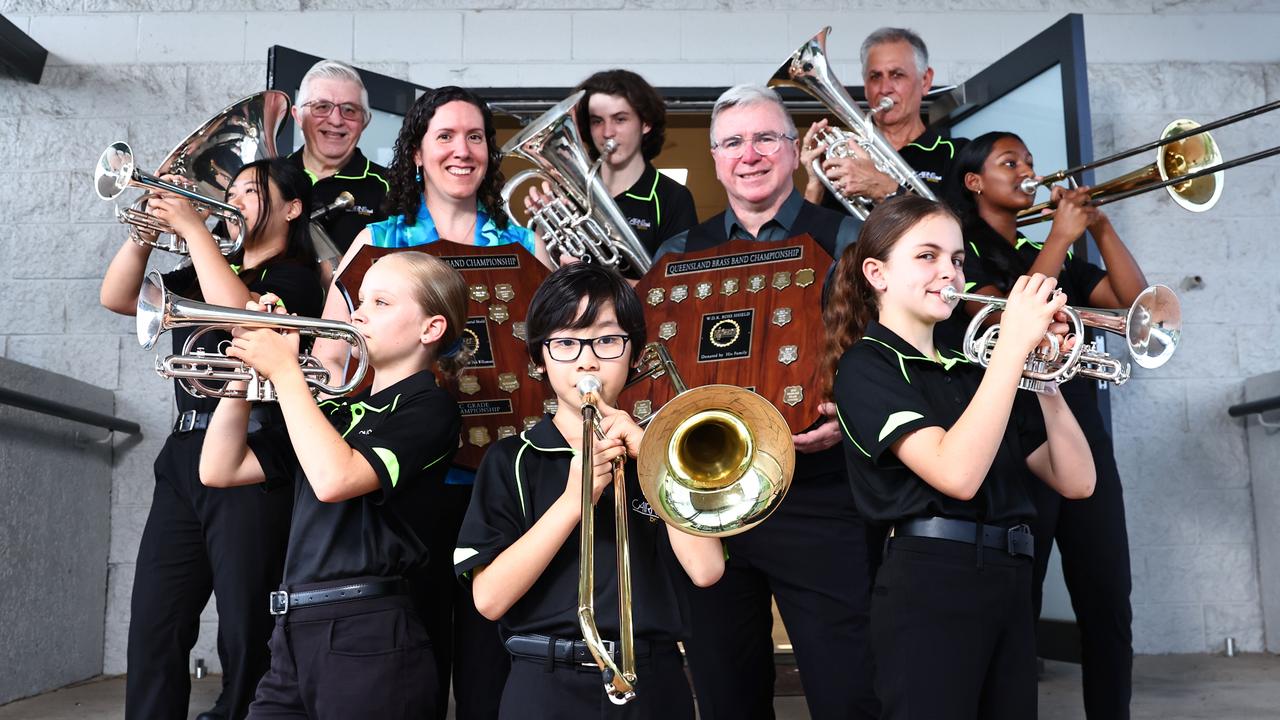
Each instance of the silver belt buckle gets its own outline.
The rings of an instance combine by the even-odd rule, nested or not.
[[[590,644],[584,640],[583,643],[587,648],[587,658],[579,664],[584,667],[598,667],[598,663],[595,660],[591,652]],[[617,658],[615,650],[615,642],[610,640],[600,640],[607,654],[616,662]]]
[[[269,596],[269,610],[271,615],[276,616],[284,615],[288,612],[289,606],[289,593],[286,591],[272,591]]]
[[[194,429],[197,416],[197,411],[193,410],[183,411],[179,416],[174,432],[182,433],[189,432]]]

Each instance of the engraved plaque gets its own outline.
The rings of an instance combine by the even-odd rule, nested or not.
[[[494,295],[503,302],[511,302],[515,297],[514,287],[508,283],[499,283],[494,286]]]
[[[500,440],[507,437],[515,436],[517,433],[516,427],[509,425],[504,425],[497,428],[497,438]]]
[[[646,302],[652,306],[656,306],[662,303],[664,299],[665,293],[664,289],[660,287],[651,288],[647,293]]]
[[[699,340],[697,362],[713,362],[751,356],[751,340],[755,309],[739,310],[703,315],[699,332]]]
[[[509,319],[509,311],[506,304],[494,302],[489,307],[488,316],[490,320],[500,324]]]
[[[688,285],[676,285],[671,288],[670,297],[671,302],[675,303],[679,303],[687,299],[689,292]]]
[[[468,428],[468,439],[471,444],[480,447],[484,447],[492,441],[488,428],[481,426]]]
[[[783,290],[790,286],[791,282],[791,271],[779,271],[773,274],[772,286],[779,291]]]
[[[542,369],[534,362],[530,361],[527,367],[527,375],[531,378],[540,382],[544,377]]]
[[[644,420],[652,414],[652,401],[648,399],[639,400],[634,403],[632,415],[636,421]]]
[[[699,282],[695,288],[695,296],[699,299],[705,299],[711,296],[712,292],[712,284],[709,282]]]
[[[773,323],[778,326],[784,326],[791,322],[792,318],[792,310],[788,307],[781,307],[774,310],[771,317]]]
[[[473,395],[481,390],[478,379],[475,375],[467,374],[462,374],[458,379],[460,392],[469,395]]]
[[[736,319],[729,318],[722,318],[713,324],[707,336],[708,341],[717,348],[725,348],[735,343],[741,335],[741,326]]]
[[[554,415],[558,408],[558,401],[554,398],[549,398],[543,401],[543,408],[545,413]]]
[[[519,388],[519,382],[516,373],[499,373],[498,380],[498,385],[500,389],[506,392],[511,393]]]
[[[540,418],[535,416],[530,416],[523,418],[522,423],[524,430],[529,430],[533,428],[540,420]]]
[[[815,271],[811,268],[803,268],[795,272],[795,284],[799,287],[807,287],[811,285],[815,282]]]
[[[676,322],[671,321],[660,324],[658,336],[663,340],[669,340],[677,334],[678,327]]]
[[[803,387],[798,385],[784,387],[783,398],[783,402],[790,406],[794,406],[803,401],[804,397]]]
[[[798,359],[798,345],[784,345],[779,348],[778,361],[784,365],[788,365],[794,362]]]
[[[765,289],[766,285],[766,277],[762,274],[757,274],[749,277],[747,283],[747,291],[753,293],[757,293]]]
[[[527,323],[524,321],[513,322],[512,331],[512,335],[518,339],[527,342]]]
[[[727,296],[731,296],[735,294],[739,291],[740,281],[738,278],[727,278],[722,281],[721,288],[721,294]]]
[[[469,297],[473,300],[479,303],[484,303],[489,299],[490,295],[486,286],[482,284],[469,285],[468,291]]]

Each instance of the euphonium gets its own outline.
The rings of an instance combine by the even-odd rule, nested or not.
[[[1019,388],[1045,393],[1079,374],[1118,385],[1124,384],[1130,377],[1130,363],[1111,357],[1099,348],[1096,340],[1089,344],[1083,342],[1085,326],[1096,328],[1124,336],[1132,361],[1145,368],[1158,368],[1172,357],[1180,339],[1181,327],[1180,302],[1171,289],[1163,285],[1153,285],[1143,290],[1130,308],[1112,309],[1077,308],[1066,305],[1063,309],[1078,343],[1064,355],[1054,334],[1046,334],[1048,350],[1035,350],[1028,356]],[[986,367],[999,337],[999,323],[983,329],[983,324],[991,313],[1002,310],[1008,302],[1005,298],[960,292],[949,286],[940,291],[943,301],[976,301],[986,305],[970,321],[963,340],[963,351],[967,358]]]
[[[336,321],[235,309],[199,302],[176,296],[165,290],[160,272],[152,271],[146,277],[138,299],[136,315],[138,341],[146,349],[152,349],[162,333],[181,327],[197,328],[185,342],[180,353],[156,360],[156,372],[165,378],[176,378],[185,391],[196,397],[242,398],[247,400],[269,402],[276,399],[272,383],[243,362],[220,352],[211,352],[195,348],[196,343],[208,332],[236,328],[264,328],[298,331],[301,335],[341,340],[353,345],[358,351],[358,365],[351,379],[345,384],[330,386],[329,372],[311,355],[299,355],[299,364],[308,385],[314,394],[343,395],[355,389],[363,379],[368,367],[368,357],[363,337],[354,326]],[[248,386],[242,391],[213,386],[206,383],[226,383],[243,380]]]
[[[830,127],[820,139],[826,144],[825,158],[857,157],[860,153],[872,160],[879,171],[920,196],[933,200],[937,198],[928,186],[889,144],[875,126],[872,118],[876,113],[892,108],[892,99],[885,98],[865,116],[829,68],[825,46],[830,27],[826,27],[799,47],[768,81],[768,87],[794,87],[812,95],[831,111],[847,128]],[[814,159],[813,166],[814,173],[831,194],[855,217],[865,219],[875,202],[871,197],[848,196],[831,181],[822,170],[821,159]]]
[[[266,91],[245,98],[224,109],[177,146],[161,164],[154,175],[138,171],[131,148],[124,142],[112,143],[102,154],[95,169],[95,190],[101,199],[114,200],[131,186],[147,190],[130,208],[115,211],[118,221],[131,225],[130,235],[136,242],[177,254],[187,254],[186,240],[174,234],[169,224],[145,212],[146,200],[155,189],[188,198],[201,211],[209,210],[215,218],[238,227],[236,238],[215,233],[215,239],[224,255],[238,251],[248,230],[238,209],[219,200],[240,168],[252,161],[276,157],[275,136],[288,111],[290,100],[282,91]],[[157,176],[176,175],[184,179],[179,183],[166,182]],[[154,239],[144,236],[139,229],[155,235]]]
[[[579,91],[554,106],[505,144],[502,149],[503,156],[513,154],[534,164],[537,168],[520,172],[507,182],[501,193],[506,213],[511,217],[510,199],[516,188],[529,180],[543,180],[551,186],[552,196],[531,215],[530,225],[540,233],[554,262],[566,255],[611,266],[623,274],[637,279],[653,265],[649,254],[637,238],[598,175],[600,165],[609,149],[594,164],[589,160],[573,115],[585,91]]]

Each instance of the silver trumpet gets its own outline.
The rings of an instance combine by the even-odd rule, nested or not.
[[[235,175],[247,163],[277,156],[275,136],[289,109],[289,96],[281,91],[265,91],[245,98],[224,109],[179,144],[160,165],[155,175],[138,170],[132,150],[126,142],[113,142],[101,155],[95,169],[95,191],[103,200],[115,200],[130,187],[146,190],[129,208],[116,210],[117,220],[131,226],[130,237],[136,242],[177,254],[188,254],[187,244],[168,224],[146,212],[146,201],[154,191],[172,193],[190,200],[198,210],[239,229],[235,238],[216,232],[214,237],[222,253],[229,256],[240,249],[245,234],[244,219],[238,209],[220,200]],[[176,175],[183,179],[178,183],[165,182],[157,176]]]
[[[813,170],[826,189],[855,217],[865,219],[874,205],[873,198],[848,195],[831,181],[822,170],[822,160],[828,158],[866,157],[872,160],[878,170],[916,194],[935,201],[935,194],[886,140],[874,125],[873,118],[876,113],[888,110],[894,104],[890,98],[883,98],[877,107],[864,114],[830,69],[825,46],[831,27],[826,27],[799,47],[768,81],[768,87],[793,87],[804,91],[821,102],[844,124],[845,128],[830,126],[819,138],[826,146],[824,157],[813,161]]]
[[[137,338],[144,349],[152,349],[163,332],[183,327],[195,327],[179,354],[156,359],[156,372],[164,377],[176,379],[185,391],[196,397],[241,398],[252,401],[271,402],[277,400],[271,381],[260,376],[254,368],[221,352],[211,352],[194,347],[208,331],[261,328],[296,331],[305,336],[342,340],[356,348],[359,361],[352,378],[345,384],[331,387],[329,374],[315,357],[303,354],[298,359],[305,379],[313,394],[343,395],[355,389],[362,381],[369,366],[364,338],[353,325],[336,321],[234,309],[186,299],[166,291],[161,274],[153,270],[146,277],[140,292],[136,310]],[[245,390],[232,390],[208,383],[226,383],[242,380],[248,384]]]
[[[1132,361],[1145,368],[1157,368],[1168,362],[1180,341],[1181,329],[1180,301],[1168,286],[1156,284],[1142,291],[1131,307],[1115,309],[1080,308],[1069,306],[1063,308],[1078,342],[1069,352],[1062,353],[1056,334],[1046,333],[1047,347],[1035,350],[1028,356],[1019,388],[1050,393],[1060,384],[1080,375],[1120,385],[1130,378],[1130,364],[1106,354],[1096,340],[1087,344],[1082,341],[1085,327],[1092,327],[1124,336]],[[1005,298],[960,292],[949,286],[942,289],[941,296],[944,301],[976,301],[985,305],[969,323],[963,341],[963,352],[968,359],[987,367],[999,335],[999,323],[983,329],[983,324],[991,313],[1003,310],[1007,303]]]
[[[553,261],[559,263],[560,256],[570,256],[611,266],[623,274],[637,279],[653,265],[649,253],[639,241],[599,177],[599,168],[611,149],[605,148],[599,160],[590,162],[574,117],[574,109],[585,93],[579,90],[542,115],[503,146],[502,153],[523,158],[537,166],[517,174],[506,183],[501,194],[506,213],[511,217],[510,199],[517,187],[530,180],[548,182],[553,196],[532,214],[529,224],[541,234]]]

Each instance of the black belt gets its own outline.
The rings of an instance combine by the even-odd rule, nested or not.
[[[174,424],[172,433],[183,433],[207,429],[212,415],[212,412],[199,412],[195,410],[189,410],[180,413]],[[272,421],[275,416],[272,408],[266,406],[256,405],[251,409],[247,432],[256,432]]]
[[[582,640],[572,640],[532,634],[510,636],[505,641],[506,648],[511,655],[541,660],[552,660],[564,663],[596,667],[596,662],[587,643]],[[651,648],[648,641],[641,639],[635,639],[635,653],[637,657],[648,656]],[[614,641],[604,639],[602,642],[609,654],[617,661],[619,656],[620,645]]]
[[[274,616],[282,615],[299,608],[394,595],[407,594],[408,586],[404,579],[396,579],[337,585],[331,587],[297,592],[277,591],[270,593],[270,614]]]
[[[979,525],[973,522],[948,518],[934,517],[930,518],[908,520],[895,525],[891,531],[890,537],[920,537],[940,539],[977,544],[978,532],[981,526],[981,541],[983,546],[1007,552],[1011,555],[1023,555],[1027,557],[1034,557],[1034,538],[1028,526],[1021,524],[1008,528],[997,526]]]

